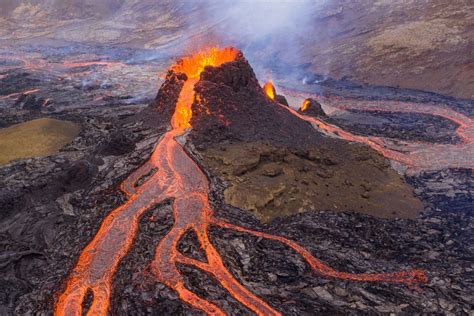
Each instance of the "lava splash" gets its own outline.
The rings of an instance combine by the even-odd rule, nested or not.
[[[209,182],[202,170],[187,154],[175,138],[183,135],[191,127],[192,104],[195,100],[194,86],[198,82],[201,73],[206,66],[216,67],[242,57],[241,53],[231,48],[223,49],[211,48],[177,62],[170,70],[184,76],[186,80],[181,90],[171,122],[172,129],[162,136],[148,161],[125,179],[120,187],[129,198],[124,204],[113,210],[107,215],[93,239],[82,251],[75,266],[66,281],[64,291],[59,294],[54,309],[56,315],[106,315],[109,309],[112,281],[120,261],[126,256],[132,245],[138,229],[138,220],[145,211],[167,199],[173,199],[174,225],[164,238],[157,245],[154,259],[150,268],[157,280],[175,291],[182,301],[210,315],[225,315],[224,310],[188,289],[181,273],[177,268],[177,264],[183,264],[195,267],[211,275],[235,298],[242,304],[259,315],[280,315],[279,311],[252,293],[235,279],[232,274],[225,266],[221,256],[209,239],[208,230],[211,225],[225,228],[280,242],[296,251],[307,261],[316,274],[326,277],[338,278],[356,281],[377,281],[403,283],[409,285],[415,285],[426,282],[424,272],[419,270],[374,274],[356,274],[337,271],[318,260],[308,251],[295,242],[282,237],[261,232],[238,226],[220,219],[215,216],[208,199]],[[190,230],[194,231],[206,256],[206,262],[184,256],[177,249],[178,242],[182,236]],[[83,301],[89,291],[92,295],[92,303],[87,311],[83,311]]]
[[[265,93],[270,99],[275,100],[276,95],[276,91],[272,82],[270,81],[269,81],[264,84],[263,89]]]
[[[221,50],[216,48],[211,48],[198,53],[192,56],[183,58],[170,68],[174,73],[181,73],[186,75],[187,79],[181,91],[172,120],[172,128],[191,128],[190,121],[192,115],[191,105],[194,97],[194,86],[205,67],[210,66],[217,67],[224,63],[229,62],[235,59],[239,53],[236,49],[230,48],[225,48]]]

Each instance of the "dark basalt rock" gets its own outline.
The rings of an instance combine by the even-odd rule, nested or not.
[[[239,53],[235,61],[226,63],[219,67],[207,67],[201,74],[200,81],[213,82],[211,83],[220,84],[229,87],[236,93],[247,88],[257,88],[259,85],[254,73],[250,66],[241,53]]]
[[[30,73],[21,71],[13,71],[0,80],[0,96],[7,95],[18,92],[23,90],[30,89],[37,86],[40,80],[32,77]]]
[[[66,168],[64,174],[59,177],[64,186],[68,188],[68,191],[73,191],[73,189],[86,185],[88,181],[95,176],[98,170],[96,164],[89,160],[84,159],[75,162]]]
[[[285,96],[281,95],[276,95],[275,100],[276,101],[281,104],[286,106],[289,107],[289,104]]]
[[[32,94],[22,94],[17,100],[16,104],[15,104],[19,109],[32,110],[40,110],[47,103],[45,99],[36,96]]]
[[[417,195],[427,204],[423,213],[414,219],[382,219],[358,213],[318,211],[293,215],[262,224],[250,213],[228,205],[221,198],[227,184],[204,167],[210,182],[209,198],[217,217],[245,227],[287,237],[305,247],[324,263],[342,271],[353,272],[391,272],[413,268],[425,269],[429,282],[419,291],[398,284],[354,282],[324,278],[314,274],[304,261],[290,249],[278,243],[212,226],[210,236],[229,270],[244,286],[284,314],[298,315],[327,314],[438,314],[471,315],[472,311],[472,213],[473,178],[471,169],[429,171],[409,177]],[[73,143],[52,156],[16,161],[0,168],[0,315],[49,315],[53,313],[54,295],[60,291],[80,252],[90,241],[108,212],[124,202],[125,197],[118,189],[118,183],[147,160],[156,142],[168,126],[184,78],[175,78],[173,84],[165,82],[169,93],[164,93],[149,107],[144,102],[130,107],[119,103],[92,102],[99,94],[117,93],[116,87],[84,91],[74,88],[82,79],[62,73],[68,80],[59,80],[46,69],[22,75],[25,69],[0,71],[7,76],[0,80],[0,96],[36,88],[41,88],[40,96],[51,98],[53,105],[41,110],[56,117],[81,123],[83,129]],[[117,269],[111,294],[110,315],[203,315],[180,300],[175,293],[151,276],[149,268],[156,246],[174,223],[169,200],[144,213],[139,223],[138,232],[130,251]],[[449,108],[473,116],[472,101],[448,100],[437,95],[393,88],[362,86],[356,91],[344,82],[335,82],[338,94],[363,99],[377,98],[407,100],[415,102],[448,102]],[[212,301],[230,315],[244,315],[250,312],[237,302],[208,275],[194,268],[179,266],[184,275],[186,285]],[[232,142],[239,147],[238,137],[251,139],[247,132],[230,132],[219,118],[218,105],[205,121],[202,113],[194,118],[208,125],[198,127],[202,131],[215,131],[208,143],[210,147],[214,136],[219,147]],[[231,97],[234,107],[253,110],[245,115],[231,114],[241,129],[256,124],[271,128],[275,125],[256,108],[244,104],[251,98],[237,79],[243,102]],[[97,149],[111,138],[115,126],[119,126],[128,135],[133,135],[135,149],[124,154],[108,155]],[[0,125],[4,127],[35,118],[38,112],[18,109],[13,98],[2,102]],[[333,154],[328,148],[314,147],[312,151],[291,149],[301,159],[320,164],[320,179],[330,179],[335,176],[322,153]],[[285,174],[263,157],[262,161],[250,161],[235,171],[245,176],[256,164],[265,179],[276,179]],[[183,252],[195,258],[201,258],[194,238],[182,238],[180,246]],[[63,52],[69,58],[78,47],[71,44],[66,49],[58,48],[46,54],[47,60],[57,64]],[[149,66],[116,69],[128,81]],[[286,145],[291,137],[283,136],[287,125],[274,139],[255,128],[256,137],[275,143],[280,136]],[[186,149],[202,167],[205,163],[190,145]],[[371,152],[356,151],[361,162],[372,160]],[[97,67],[95,75],[110,77],[106,67]],[[128,86],[121,95],[144,96]],[[259,101],[265,111],[279,107],[266,101]],[[399,124],[406,119],[396,119],[390,129],[406,129]],[[428,122],[436,128],[445,124],[433,118]],[[279,149],[271,158],[283,159]],[[89,55],[94,47],[86,46],[83,51]],[[413,139],[417,133],[406,133],[407,139]],[[155,91],[141,100],[153,98]],[[95,53],[102,55],[105,51],[98,49]],[[145,87],[156,83],[142,82]],[[222,90],[232,92],[232,88]]]
[[[412,218],[424,208],[419,200],[413,197],[412,189],[389,165],[384,157],[367,146],[325,136],[305,121],[294,115],[284,106],[268,98],[259,84],[251,67],[242,55],[235,60],[217,67],[206,67],[195,87],[196,96],[192,106],[193,114],[191,121],[190,142],[200,151],[204,167],[229,183],[229,188],[223,193],[226,203],[255,213],[258,218],[265,221],[281,216],[312,210],[355,211],[382,217]],[[278,176],[261,178],[267,168],[281,168],[283,172]],[[319,109],[324,114],[319,104],[313,100],[310,108],[313,113]],[[368,185],[376,189],[369,193],[361,185]],[[317,158],[309,160],[309,153]],[[360,159],[361,154],[368,157],[364,160]]]
[[[456,144],[461,142],[460,137],[455,132],[459,125],[447,119],[437,116],[433,116],[417,113],[407,113],[377,112],[372,111],[368,112],[351,110],[353,111],[345,111],[324,120],[327,122],[336,125],[355,134],[382,137],[413,141],[418,141],[436,143]]]
[[[117,130],[112,133],[108,138],[99,148],[100,152],[105,155],[112,155],[117,156],[125,154],[130,152],[134,150],[136,146],[135,145],[135,141],[132,136],[128,133],[122,130]]]
[[[181,89],[187,79],[186,75],[181,73],[176,73],[170,70],[167,74],[164,82],[160,88],[153,102],[149,105],[148,109],[144,113],[143,117],[146,121],[148,116],[148,120],[152,126],[156,126],[156,122],[151,121],[155,118],[159,116],[160,121],[169,123],[174,112],[175,106],[178,100]],[[148,115],[151,114],[151,117]]]
[[[25,205],[24,194],[19,191],[12,190],[12,189],[6,187],[0,189],[0,221],[8,217],[16,211],[21,210]]]
[[[244,57],[232,62],[226,63],[219,67],[208,67],[202,72],[200,81],[195,85],[196,99],[192,106],[193,112],[191,137],[194,144],[204,146],[217,143],[224,140],[257,141],[266,141],[274,144],[289,145],[295,148],[302,148],[312,145],[316,146],[329,141],[316,132],[309,124],[296,117],[283,107],[278,106],[265,95],[257,80],[253,71]],[[334,140],[330,143],[338,143]]]
[[[306,107],[303,111],[301,107],[298,111],[298,112],[304,115],[306,115],[316,117],[323,117],[323,118],[327,117],[327,116],[323,109],[321,105],[317,100],[310,98],[309,98],[304,101],[304,103]]]

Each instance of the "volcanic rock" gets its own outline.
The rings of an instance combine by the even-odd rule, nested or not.
[[[274,218],[311,210],[354,211],[381,217],[414,218],[423,207],[421,202],[413,196],[412,190],[389,165],[386,159],[366,146],[328,137],[318,132],[308,123],[295,116],[283,106],[267,97],[259,84],[251,67],[241,53],[236,60],[217,67],[206,67],[195,86],[195,98],[192,108],[191,129],[188,146],[198,149],[204,168],[229,183],[223,194],[224,199],[229,204],[252,212],[264,222]],[[170,72],[151,109],[168,117],[172,114],[170,107],[173,103],[167,91],[177,92],[185,79],[182,75]],[[324,116],[320,105],[313,99],[308,110]],[[367,187],[373,188],[369,195]]]
[[[135,149],[135,142],[132,135],[128,134],[122,130],[117,130],[112,133],[109,137],[102,145],[99,149],[103,154],[108,155],[114,155],[119,156],[130,152]]]
[[[147,121],[153,126],[157,123],[153,121],[155,118],[159,118],[163,122],[169,122],[174,112],[176,104],[178,100],[180,92],[187,78],[185,74],[178,74],[171,70],[169,70],[167,74],[164,82],[160,88],[157,95],[152,103],[150,104],[149,109],[152,109],[152,117],[149,117],[150,111],[145,111],[144,115],[145,121]]]
[[[407,177],[417,196],[427,203],[425,210],[414,219],[384,219],[360,213],[320,211],[304,212],[262,224],[250,213],[225,203],[223,193],[232,183],[205,165],[210,160],[203,156],[209,148],[225,151],[233,145],[243,153],[250,153],[247,160],[221,154],[242,179],[253,172],[267,180],[287,176],[285,168],[259,154],[261,145],[276,159],[288,165],[286,157],[294,155],[303,162],[296,170],[305,176],[313,176],[313,169],[306,162],[317,164],[317,178],[334,178],[338,167],[346,162],[345,151],[330,157],[323,155],[330,150],[311,145],[309,151],[288,148],[285,144],[251,143],[246,148],[239,139],[206,144],[194,144],[189,136],[186,149],[209,177],[209,198],[218,218],[258,231],[290,238],[309,251],[325,264],[344,272],[390,272],[418,268],[426,271],[428,282],[418,290],[394,283],[357,282],[321,277],[308,267],[303,258],[288,247],[276,242],[222,228],[210,227],[210,237],[229,270],[245,287],[279,311],[294,315],[329,314],[439,314],[472,315],[472,212],[473,178],[471,168],[427,171]],[[83,249],[91,240],[107,214],[127,199],[118,187],[123,179],[147,160],[159,138],[169,126],[169,119],[156,108],[144,110],[156,91],[156,65],[150,62],[123,68],[98,67],[92,75],[101,78],[121,77],[127,83],[134,81],[136,85],[84,91],[72,88],[83,79],[61,72],[68,80],[50,80],[58,75],[50,66],[58,64],[60,57],[71,58],[71,45],[49,52],[43,57],[52,63],[31,77],[7,85],[18,71],[31,71],[24,68],[7,72],[0,85],[0,95],[40,88],[42,97],[53,99],[52,109],[41,108],[44,115],[81,124],[82,130],[74,140],[59,151],[44,157],[20,159],[0,167],[0,254],[0,315],[49,315],[53,313],[55,295],[63,290],[65,281]],[[144,213],[137,227],[138,233],[129,252],[120,264],[113,278],[110,315],[143,315],[148,314],[199,315],[203,313],[182,302],[174,291],[150,276],[149,265],[155,254],[156,246],[173,225],[173,211],[169,200]],[[218,305],[228,315],[252,314],[247,308],[237,301],[210,276],[198,269],[179,265],[187,288]],[[419,105],[425,102],[440,102],[441,97],[408,90],[363,86],[356,92],[362,103],[374,98],[414,100]],[[37,118],[35,111],[19,110],[12,98],[2,102],[0,125],[6,127]],[[126,135],[133,135],[135,149],[124,154],[113,155],[100,149],[117,132],[117,127]],[[205,262],[194,236],[187,235],[179,243],[180,251]],[[472,103],[452,99],[446,106],[472,117]],[[405,135],[408,140],[423,134],[424,126],[445,127],[443,123],[432,118]],[[391,133],[406,129],[401,123],[420,119],[414,112],[392,121]],[[357,160],[371,165],[374,156],[372,150],[358,151]],[[370,202],[376,186],[362,183],[357,194],[368,192]],[[139,101],[131,106],[116,100],[131,93]],[[92,101],[106,93],[117,97],[115,102]],[[355,90],[341,84],[338,91],[347,96],[353,95]],[[172,89],[153,103],[170,99]],[[141,95],[143,87],[151,87],[151,94]],[[90,293],[84,304],[84,310],[90,305]],[[356,179],[345,179],[343,183],[348,186]],[[235,138],[223,125],[221,131]],[[312,183],[303,177],[300,184]],[[377,136],[381,127],[370,132]],[[266,101],[270,107],[279,106]],[[93,47],[84,50],[88,55]],[[370,124],[364,124],[366,132]]]
[[[276,101],[281,104],[287,106],[289,106],[289,104],[285,96],[277,94],[275,97],[275,101]]]
[[[438,116],[433,116],[416,113],[369,112],[358,111],[341,111],[329,117],[325,118],[325,122],[337,125],[355,134],[392,138],[403,140],[420,141],[424,142],[453,144],[462,142],[458,134],[455,132],[459,125],[452,121]]]
[[[297,111],[302,114],[315,117],[327,117],[327,116],[322,107],[320,103],[314,99],[310,98],[309,98],[304,101],[303,106]]]
[[[41,98],[37,98],[35,95],[31,94],[22,94],[18,99],[16,103],[16,107],[17,105],[20,109],[31,110],[40,110],[43,105],[46,101],[45,100]]]

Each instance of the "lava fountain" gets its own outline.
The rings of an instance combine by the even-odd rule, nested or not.
[[[144,212],[166,199],[173,199],[174,225],[157,246],[154,259],[151,263],[151,270],[158,280],[175,291],[182,301],[210,315],[225,315],[224,311],[217,306],[187,289],[183,277],[177,268],[178,263],[195,267],[211,275],[236,299],[242,304],[259,315],[280,315],[280,312],[252,293],[237,281],[225,266],[219,253],[209,239],[208,229],[212,225],[246,233],[263,238],[278,241],[293,249],[303,257],[316,273],[322,276],[358,281],[377,281],[403,283],[409,285],[416,285],[427,281],[423,271],[417,270],[377,274],[356,274],[337,271],[319,261],[308,251],[296,243],[283,237],[252,230],[229,223],[215,217],[208,200],[209,183],[207,178],[197,165],[187,154],[175,138],[184,134],[191,126],[192,111],[191,106],[194,100],[194,86],[206,66],[216,67],[241,57],[241,53],[231,48],[222,49],[211,48],[190,57],[184,58],[171,67],[171,71],[185,75],[187,79],[182,87],[171,122],[172,129],[162,136],[148,161],[125,179],[120,187],[129,198],[124,204],[113,210],[107,215],[91,242],[84,248],[66,281],[64,291],[58,295],[54,310],[56,315],[106,315],[109,309],[112,279],[120,262],[130,249],[138,229],[138,220]],[[178,241],[189,229],[194,231],[207,258],[206,262],[186,257],[177,250]],[[82,303],[88,291],[92,293],[92,303],[87,311],[83,311]],[[138,181],[146,177],[146,181]]]
[[[263,89],[265,93],[270,99],[275,100],[276,92],[276,91],[272,82],[270,81],[269,81],[264,84]]]
[[[310,104],[310,100],[309,99],[305,99],[301,107],[300,106],[300,111],[304,111],[308,108]]]

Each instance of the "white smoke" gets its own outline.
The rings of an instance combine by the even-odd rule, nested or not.
[[[211,41],[223,46],[232,45],[242,50],[253,66],[258,76],[261,81],[273,79],[273,72],[290,73],[296,71],[295,67],[309,61],[303,59],[301,54],[304,49],[304,45],[313,44],[307,41],[316,41],[317,34],[308,34],[308,30],[312,30],[311,24],[323,5],[328,0],[249,0],[227,1],[209,0],[201,3],[200,8],[205,14],[190,22],[192,30],[202,24],[210,25],[208,33],[201,36],[201,44],[205,45]]]
[[[306,63],[314,62],[304,55],[305,47],[317,45],[319,31],[315,33],[313,25],[319,13],[330,0],[140,0],[2,0],[0,7],[7,17],[14,20],[11,25],[20,24],[22,33],[37,36],[46,33],[47,37],[57,41],[104,45],[104,47],[133,45],[147,49],[130,58],[130,63],[151,60],[192,53],[202,47],[214,45],[225,46],[234,46],[242,50],[251,63],[261,81],[273,79],[275,72],[288,76]],[[19,19],[13,19],[17,14]]]
[[[276,35],[279,33],[291,34],[302,30],[298,29],[310,21],[311,13],[316,6],[314,1],[304,0],[255,0],[251,1],[245,0],[240,1],[226,2],[218,9],[222,10],[221,14],[229,20],[223,33],[240,38],[245,38],[249,40],[254,40],[271,35]]]

